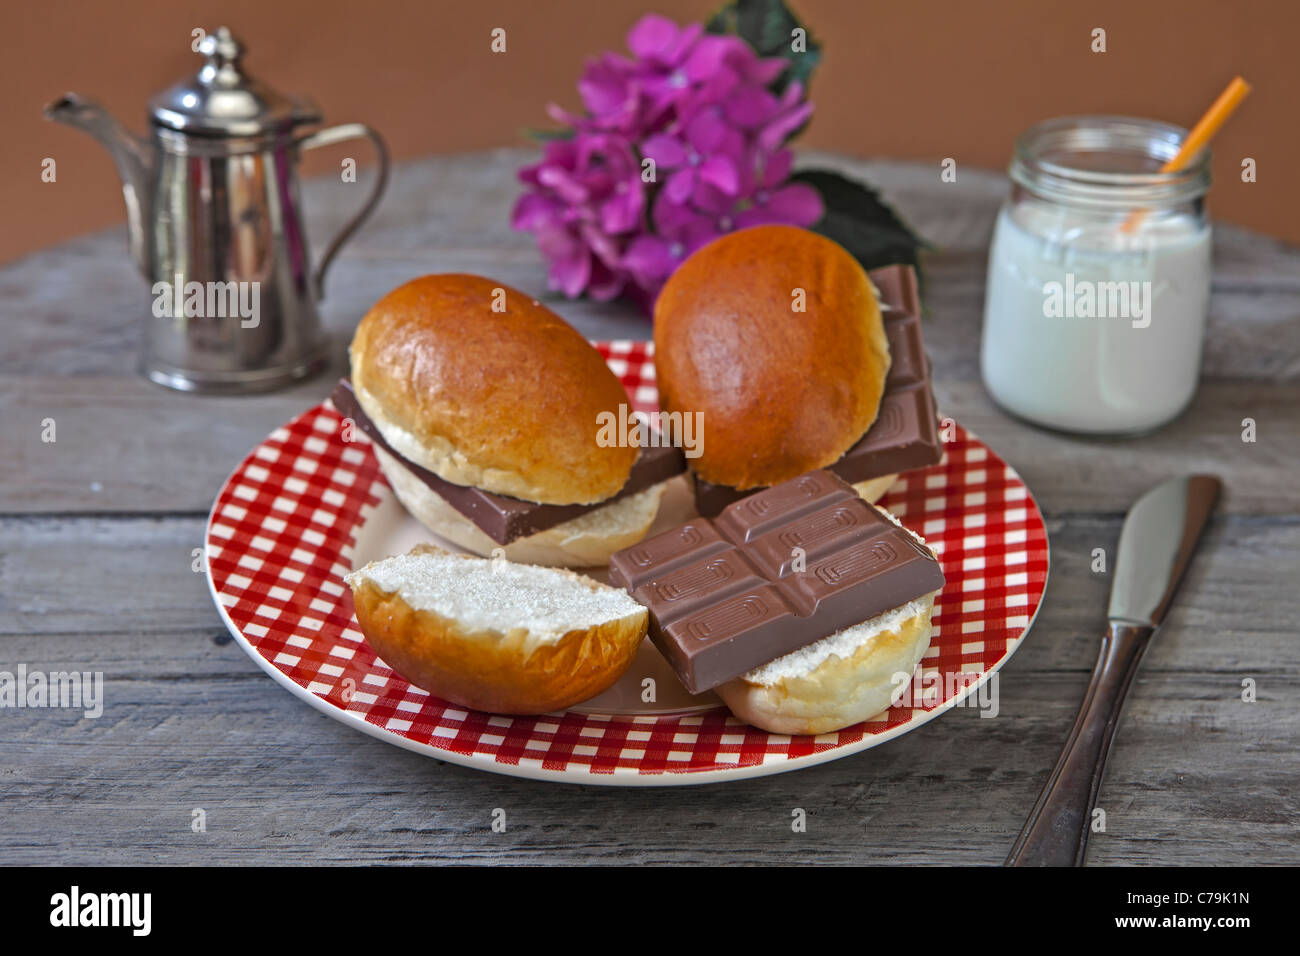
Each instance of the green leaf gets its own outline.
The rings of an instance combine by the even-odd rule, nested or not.
[[[807,88],[809,81],[821,58],[821,47],[782,0],[731,0],[716,12],[706,24],[706,31],[717,34],[734,34],[745,40],[763,57],[778,57],[787,60],[788,66],[774,84],[774,90],[779,94],[791,81],[798,80]],[[803,49],[797,52],[794,48],[794,30],[802,30]]]
[[[794,174],[790,181],[803,183],[817,190],[826,209],[823,218],[813,225],[812,229],[844,246],[867,270],[893,264],[907,264],[919,269],[918,252],[927,245],[871,187],[829,170],[804,170]]]

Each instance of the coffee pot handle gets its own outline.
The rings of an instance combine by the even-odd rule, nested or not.
[[[373,128],[361,123],[346,123],[312,132],[296,140],[295,145],[302,151],[335,144],[354,139],[368,138],[374,146],[379,162],[377,178],[364,205],[340,230],[326,249],[313,278],[314,292],[317,301],[323,298],[325,273],[338,251],[374,210],[386,186],[389,173],[389,156],[384,140]]]

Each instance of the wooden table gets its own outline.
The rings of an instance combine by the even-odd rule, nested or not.
[[[0,269],[4,348],[0,366],[0,669],[103,671],[105,708],[99,720],[61,709],[0,712],[0,863],[712,862],[1001,863],[1070,729],[1095,656],[1111,581],[1089,570],[1094,547],[1113,555],[1123,514],[1138,494],[1162,478],[1199,470],[1222,475],[1227,495],[1132,692],[1100,799],[1108,827],[1090,842],[1090,863],[1300,863],[1297,804],[1300,583],[1300,388],[1300,251],[1227,225],[1216,228],[1213,297],[1202,387],[1191,409],[1175,423],[1142,440],[1091,441],[1037,431],[995,410],[979,381],[977,358],[988,241],[1004,177],[962,169],[956,183],[940,183],[937,166],[836,162],[876,183],[936,248],[927,258],[926,333],[940,407],[980,435],[1019,470],[1047,516],[1053,572],[1035,629],[1001,675],[1000,716],[989,721],[962,707],[878,749],[798,772],[701,788],[630,790],[564,786],[480,773],[388,746],[312,711],[265,676],[226,633],[193,560],[210,504],[227,473],[267,432],[323,398],[344,364],[345,345],[361,313],[386,290],[423,272],[482,272],[527,291],[545,290],[544,270],[530,239],[507,224],[523,151],[498,151],[401,165],[377,215],[335,263],[322,309],[335,344],[332,370],[287,392],[248,398],[200,398],[160,389],[134,373],[147,288],[128,262],[122,230],[81,238]],[[649,337],[650,324],[628,308],[547,300],[590,337]],[[329,180],[304,189],[313,235],[321,238],[360,202],[356,187]],[[791,832],[791,809],[807,810],[807,833]],[[508,832],[491,831],[493,808],[507,809]],[[1242,443],[1242,419],[1257,421],[1258,442]],[[56,442],[42,442],[44,419],[56,420]],[[191,829],[194,809],[206,811],[206,833]],[[1257,685],[1257,702],[1241,700],[1247,678]]]

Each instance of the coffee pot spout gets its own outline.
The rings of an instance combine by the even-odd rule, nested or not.
[[[97,103],[74,94],[69,93],[48,104],[43,111],[46,118],[74,127],[93,136],[110,152],[120,178],[127,211],[129,249],[133,260],[144,275],[151,280],[150,244],[152,224],[153,180],[157,166],[156,148],[150,141],[137,136],[125,128]]]

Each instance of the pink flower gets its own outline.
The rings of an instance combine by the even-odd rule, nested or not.
[[[547,144],[541,161],[519,172],[528,189],[515,206],[512,226],[534,232],[540,250],[549,263],[549,284],[572,298],[584,292],[600,300],[626,295],[648,304],[679,262],[714,237],[738,228],[770,222],[809,226],[824,214],[820,196],[808,186],[788,183],[793,157],[783,144],[808,121],[812,109],[799,83],[790,83],[778,97],[770,88],[786,67],[780,58],[761,58],[739,37],[707,34],[698,23],[682,27],[663,17],[649,14],[634,25],[626,38],[632,59],[611,52],[588,62],[578,87],[585,110],[580,116],[551,106],[550,115],[572,128],[572,138]]]
[[[635,156],[628,141],[613,135],[583,133],[570,140],[554,141],[546,145],[542,161],[520,171],[520,179],[534,188],[520,197],[512,214],[512,227],[535,232],[539,248],[550,264],[549,285],[572,298],[586,291],[594,298],[608,301],[621,293],[628,277],[621,265],[622,243],[616,238],[641,228],[646,195]]]

